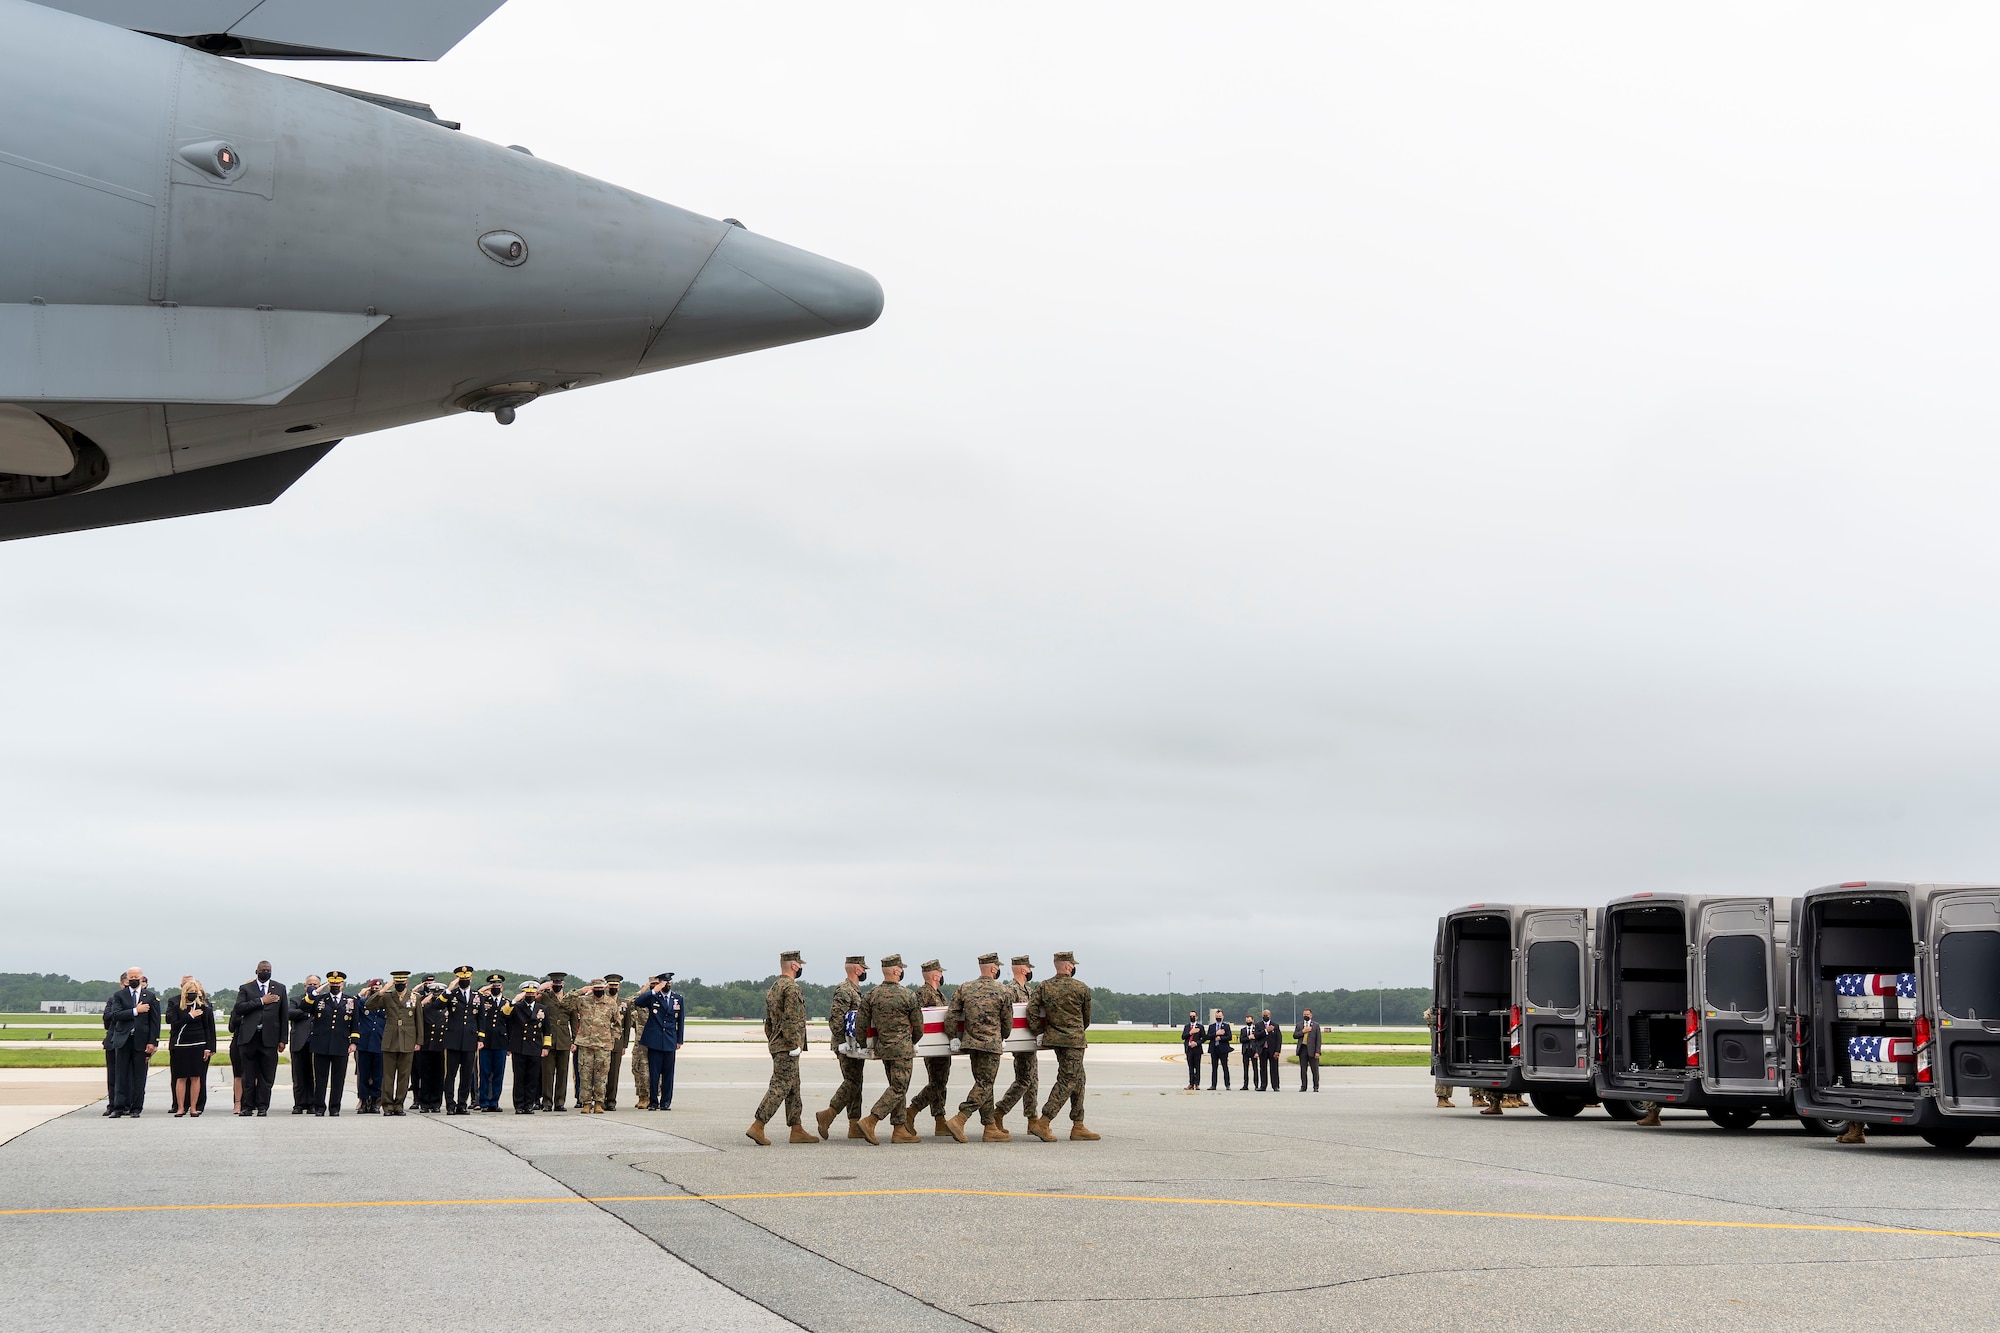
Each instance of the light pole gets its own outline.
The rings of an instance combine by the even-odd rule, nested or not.
[[[1169,983],[1167,997],[1168,1010],[1166,1012],[1166,1019],[1165,1026],[1169,1027],[1173,1026],[1171,1021],[1173,1009],[1172,975],[1170,969],[1166,975]]]
[[[1292,994],[1294,1011],[1294,1026],[1298,1021],[1298,1012],[1299,1008],[1296,978],[1290,982]]]
[[[1260,968],[1260,984],[1259,1008],[1260,1012],[1265,1006],[1265,970]]]
[[[1198,1003],[1197,1018],[1204,1018],[1207,1011],[1205,1000],[1205,979],[1198,977]]]

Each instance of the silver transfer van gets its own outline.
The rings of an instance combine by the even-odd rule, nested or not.
[[[1793,1108],[1784,1044],[1790,973],[1787,954],[1793,899],[1636,892],[1613,900],[1597,914],[1593,1066],[1596,1092],[1613,1118],[1635,1119],[1642,1101],[1701,1110],[1724,1129],[1748,1129],[1766,1115],[1791,1117]]]
[[[1592,1101],[1587,1023],[1591,921],[1584,908],[1478,903],[1451,912],[1439,919],[1434,954],[1432,1069],[1434,1079],[1449,1085],[1523,1094],[1545,1115],[1574,1117]]]
[[[1792,961],[1798,1003],[1793,1036],[1797,1109],[1802,1114],[1912,1129],[1937,1148],[1963,1148],[1980,1134],[2000,1134],[2000,887],[1856,881],[1811,890],[1797,903]]]

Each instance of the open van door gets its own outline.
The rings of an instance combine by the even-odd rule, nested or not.
[[[1780,968],[1788,968],[1790,959],[1777,952],[1774,904],[1770,899],[1726,899],[1705,903],[1700,910],[1697,940],[1701,1039],[1698,1048],[1702,1088],[1708,1092],[1778,1095],[1782,1084],[1782,1044],[1779,1023]]]
[[[2000,890],[1989,888],[1939,894],[1933,901],[1929,929],[1930,990],[1935,999],[1936,1031],[1928,1033],[1929,1020],[1920,1014],[1914,1038],[1917,1083],[1920,1090],[1935,1079],[1939,1108],[1946,1113],[1992,1116],[2000,1112]],[[1926,1038],[1935,1038],[1935,1052],[1927,1048]]]
[[[1581,909],[1547,909],[1528,912],[1523,921],[1519,984],[1515,993],[1521,997],[1520,1059],[1525,1076],[1532,1081],[1571,1081],[1582,1085],[1590,1079],[1586,1002],[1590,957],[1586,912]]]

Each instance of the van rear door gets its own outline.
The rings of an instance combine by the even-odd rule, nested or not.
[[[1933,898],[1929,915],[1930,993],[1934,1000],[1931,1015],[1920,1017],[1916,1037],[1919,1048],[1925,1035],[1933,1037],[1934,1049],[1916,1051],[1918,1087],[1928,1078],[1936,1084],[1940,1108],[1947,1112],[1990,1115],[2000,1110],[2000,891],[1984,889],[1940,894]],[[1927,1020],[1935,1022],[1935,1031],[1926,1035]]]
[[[1587,1081],[1589,1072],[1585,1003],[1589,957],[1586,913],[1580,909],[1555,909],[1530,912],[1524,917],[1517,992],[1522,1004],[1521,1058],[1525,1077],[1539,1081]]]
[[[1776,951],[1774,907],[1770,899],[1727,899],[1705,903],[1700,910],[1697,941],[1701,1035],[1701,1079],[1703,1088],[1710,1092],[1774,1095],[1781,1091],[1781,1046],[1774,978],[1790,962]]]

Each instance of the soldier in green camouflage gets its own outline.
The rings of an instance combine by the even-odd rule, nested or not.
[[[586,991],[579,991],[572,1011],[574,1040],[578,1059],[579,1086],[576,1091],[579,1114],[601,1114],[604,1110],[604,1099],[610,1052],[617,1031],[618,1003],[614,993],[607,993],[606,979],[599,978],[592,981]]]
[[[800,1097],[798,1059],[808,1044],[805,1004],[802,991],[796,979],[804,964],[798,950],[781,953],[781,974],[766,993],[765,1036],[774,1067],[769,1086],[745,1135],[761,1146],[771,1145],[764,1128],[782,1104],[790,1130],[790,1143],[817,1143],[813,1134],[802,1127],[802,1102]]]
[[[1025,1104],[1024,1116],[1034,1118],[1038,1087],[1038,1054],[1034,1051],[1017,1051],[1012,1053],[1014,1079],[995,1107],[995,1122],[1004,1130],[1004,1117],[1016,1104]],[[1000,983],[1009,990],[1010,1004],[1031,1004],[1036,988],[1032,979],[1032,962],[1030,956],[1023,955],[1012,958],[1012,981]],[[1007,1029],[1011,1032],[1012,1014],[1010,1008]]]
[[[934,1118],[934,1137],[941,1138],[951,1137],[946,1122],[949,1107],[948,1092],[951,1058],[947,1055],[942,1057],[928,1056],[923,1060],[927,1076],[927,1086],[910,1105],[908,1113],[913,1123],[916,1116],[928,1109]],[[923,986],[916,992],[920,1008],[944,1008],[949,1003],[942,989],[944,970],[939,960],[934,959],[922,964]]]
[[[828,1107],[816,1114],[819,1138],[829,1138],[829,1125],[843,1109],[848,1113],[848,1139],[864,1139],[859,1125],[863,1101],[862,1082],[866,1064],[865,1058],[841,1053],[847,1041],[848,1018],[852,1013],[857,1019],[854,1041],[857,1048],[863,1044],[864,1034],[857,1022],[862,998],[861,985],[866,979],[865,957],[857,955],[846,958],[846,979],[834,989],[830,1000],[828,1020],[831,1041],[842,1076],[842,1080]]]
[[[881,1120],[888,1119],[893,1126],[892,1144],[914,1143],[919,1140],[909,1124],[906,1101],[917,1041],[923,1036],[923,1014],[917,996],[900,984],[905,967],[899,953],[881,959],[883,981],[864,998],[857,1028],[874,1032],[874,1050],[882,1063],[886,1086],[869,1114],[858,1123],[862,1133],[871,1144],[878,1142],[874,1131]]]
[[[1029,1025],[1045,1046],[1054,1049],[1057,1059],[1057,1075],[1052,1091],[1038,1118],[1030,1119],[1029,1132],[1047,1143],[1056,1141],[1050,1122],[1067,1100],[1070,1106],[1072,1141],[1093,1141],[1101,1138],[1084,1124],[1085,1071],[1084,1058],[1092,1007],[1092,990],[1075,977],[1074,952],[1062,951],[1053,955],[1057,976],[1037,987],[1029,1009]]]
[[[617,1016],[614,1026],[613,1044],[610,1050],[602,1109],[608,1112],[616,1110],[618,1088],[624,1055],[630,1036],[628,1017],[630,1010],[630,1003],[621,998],[623,974],[607,973],[604,979],[608,992],[617,1002]]]
[[[973,1085],[957,1114],[945,1122],[955,1141],[965,1142],[964,1126],[971,1113],[979,1113],[983,1123],[983,1142],[1009,1142],[1012,1136],[998,1124],[994,1111],[994,1085],[999,1072],[1003,1038],[1011,1027],[1011,991],[997,980],[1000,964],[997,952],[980,956],[980,976],[956,988],[945,1022],[946,1032],[957,1034],[958,1048],[969,1053]]]
[[[636,1108],[642,1110],[650,1107],[650,1054],[640,1038],[647,1020],[648,1012],[645,1008],[635,1006],[628,1000],[622,1006],[621,1036],[628,1045],[635,1085]]]

